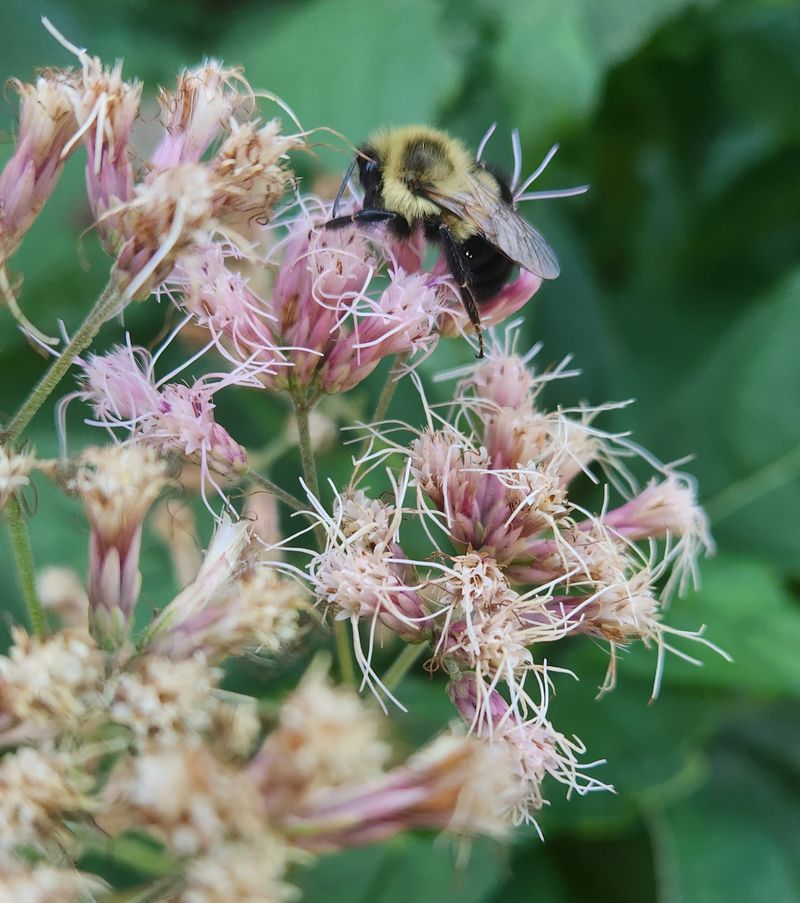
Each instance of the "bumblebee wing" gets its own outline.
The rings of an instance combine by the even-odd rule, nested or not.
[[[442,208],[471,223],[490,242],[521,267],[545,279],[553,279],[559,276],[560,268],[555,254],[541,234],[536,230],[509,204],[481,178],[470,175],[463,190],[458,193],[443,193],[431,188],[426,191],[430,198]]]

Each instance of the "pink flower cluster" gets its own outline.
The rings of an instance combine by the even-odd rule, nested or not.
[[[360,461],[361,477],[399,456],[403,463],[399,477],[388,467],[393,502],[352,487],[336,495],[332,515],[312,499],[327,537],[326,548],[312,558],[307,570],[316,597],[338,619],[349,619],[364,680],[378,695],[394,699],[371,665],[375,646],[387,629],[408,643],[430,643],[429,668],[443,668],[450,678],[450,696],[472,730],[490,742],[501,742],[516,754],[520,775],[527,775],[531,792],[515,817],[528,820],[542,802],[540,783],[546,772],[579,793],[605,786],[578,771],[579,742],[565,739],[546,718],[555,669],[547,665],[546,644],[579,634],[607,642],[612,657],[603,691],[615,685],[615,649],[638,641],[658,647],[654,695],[659,687],[665,650],[695,661],[670,643],[673,636],[699,640],[719,652],[698,633],[682,632],[662,622],[662,600],[694,574],[698,553],[710,548],[707,524],[688,477],[665,466],[643,490],[628,489],[629,498],[615,509],[608,504],[615,487],[635,486],[624,460],[639,450],[626,438],[609,434],[592,425],[598,410],[544,411],[536,404],[542,386],[564,370],[537,375],[528,369],[528,359],[496,349],[485,361],[468,369],[447,414],[425,406],[427,425],[416,429],[392,422],[371,427],[371,449]],[[602,512],[593,515],[571,500],[572,483],[580,476],[599,484],[607,477]],[[400,532],[424,533],[433,548],[431,556],[411,559],[405,552]]]

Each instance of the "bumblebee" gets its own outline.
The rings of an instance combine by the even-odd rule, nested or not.
[[[360,147],[343,180],[327,228],[336,229],[354,224],[362,226],[384,223],[396,238],[407,238],[421,225],[428,241],[441,247],[447,266],[459,286],[461,299],[480,340],[478,357],[483,357],[484,348],[479,309],[482,302],[498,294],[516,264],[545,279],[554,279],[560,274],[556,256],[543,237],[516,211],[511,190],[500,174],[475,159],[462,143],[443,132],[426,126],[408,126],[378,132]],[[364,196],[362,209],[345,216],[336,216],[339,203],[356,165]]]

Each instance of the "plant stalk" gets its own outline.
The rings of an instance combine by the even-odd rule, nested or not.
[[[46,633],[46,618],[35,586],[35,567],[27,525],[18,498],[11,495],[6,504],[5,515],[9,530],[19,581],[26,607],[32,632],[39,637]]]
[[[256,483],[266,491],[271,494],[294,510],[300,512],[306,512],[309,508],[300,499],[285,490],[269,479],[249,469],[245,475],[249,479]]]
[[[381,682],[387,690],[392,691],[397,687],[409,671],[427,649],[427,642],[413,644],[407,644],[389,668],[381,679]]]
[[[104,323],[113,312],[120,300],[120,295],[116,281],[111,279],[79,328],[62,352],[52,362],[50,366],[40,379],[2,433],[2,441],[9,443],[17,439],[49,397],[66,374],[76,357],[90,345]]]

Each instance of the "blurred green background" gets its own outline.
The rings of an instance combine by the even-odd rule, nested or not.
[[[673,604],[667,620],[686,628],[708,623],[708,636],[734,655],[733,666],[706,654],[703,669],[669,660],[661,698],[647,706],[655,657],[637,652],[623,660],[618,690],[598,703],[592,698],[605,666],[602,652],[582,645],[568,652],[567,660],[584,678],[580,686],[560,686],[552,711],[557,727],[580,735],[619,793],[560,802],[556,786],[540,819],[546,843],[526,832],[509,848],[477,844],[467,864],[453,868],[452,849],[427,837],[408,838],[325,861],[301,877],[309,901],[502,903],[788,901],[800,900],[800,416],[800,8],[792,2],[652,0],[317,0],[298,2],[186,0],[4,0],[0,6],[0,76],[29,80],[38,66],[71,62],[38,23],[45,14],[73,41],[108,59],[124,56],[126,74],[171,87],[177,70],[210,54],[244,66],[252,85],[281,94],[307,126],[329,125],[357,142],[378,125],[419,120],[444,126],[474,145],[493,120],[500,124],[486,157],[508,166],[511,127],[520,128],[528,172],[556,140],[562,149],[538,186],[545,188],[591,183],[589,195],[527,208],[560,255],[563,275],[525,310],[524,347],[542,339],[545,364],[572,352],[583,376],[557,387],[559,402],[637,398],[617,421],[666,461],[696,454],[690,465],[711,516],[719,552],[703,565],[703,590]],[[82,165],[73,160],[57,193],[10,266],[26,276],[20,302],[36,324],[51,331],[59,318],[74,326],[108,270],[91,234],[77,238],[91,221],[82,196]],[[38,564],[74,563],[85,555],[86,528],[75,508],[41,485],[32,530]],[[0,311],[0,411],[11,412],[44,364]],[[403,686],[412,715],[395,720],[411,741],[428,734],[451,715],[441,690],[419,675]],[[264,442],[282,412],[243,392],[224,413],[236,438]],[[168,599],[171,587],[165,552],[154,540],[145,549],[145,594],[151,607]],[[156,338],[165,311],[145,304],[131,311],[127,324],[140,342]],[[428,373],[470,358],[462,343],[446,342],[430,362]],[[37,419],[29,436],[42,453],[53,451],[51,412]],[[3,160],[12,148],[15,96],[10,91],[2,107]],[[230,678],[251,687],[271,681],[251,662]],[[342,478],[348,454],[338,449],[324,460],[323,471]],[[352,395],[355,408],[367,411],[379,377]],[[1,557],[11,612],[17,607],[5,541]],[[323,163],[338,172],[347,164],[344,151],[321,151]],[[284,457],[274,471],[284,481],[295,478],[292,461]],[[415,405],[412,393],[399,393],[398,415]],[[79,416],[70,435],[80,445]]]

